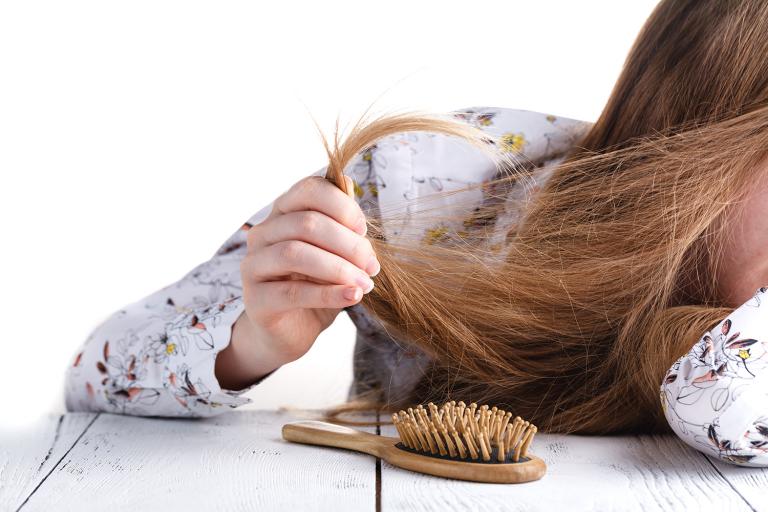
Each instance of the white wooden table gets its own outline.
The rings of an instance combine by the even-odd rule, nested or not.
[[[294,444],[283,441],[280,434],[282,423],[302,418],[294,413],[273,411],[232,411],[215,418],[194,420],[152,419],[105,414],[72,413],[61,416],[50,416],[22,434],[0,436],[0,511],[106,510],[110,511],[285,510],[373,510],[569,510],[768,510],[768,473],[760,468],[743,468],[721,463],[690,448],[673,436],[590,437],[537,434],[531,450],[547,462],[548,472],[540,481],[510,485],[469,483],[426,476],[395,468],[370,456],[342,450]],[[395,435],[389,426],[380,428],[384,435]]]

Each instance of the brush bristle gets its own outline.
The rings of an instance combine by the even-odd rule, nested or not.
[[[527,455],[527,451],[537,430],[536,426],[518,416],[512,417],[511,413],[495,407],[489,409],[487,405],[478,406],[474,402],[468,406],[463,402],[450,401],[439,407],[430,402],[426,409],[421,405],[393,414],[392,418],[402,444],[407,448],[431,455],[451,458],[481,460],[487,462],[495,461],[501,463],[509,461],[516,462]]]

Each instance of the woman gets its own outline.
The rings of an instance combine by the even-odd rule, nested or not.
[[[351,198],[322,177],[326,168],[302,180],[246,222],[212,257],[175,283],[115,313],[94,330],[67,374],[68,408],[154,415],[210,415],[248,401],[240,395],[284,363],[302,356],[343,307],[358,327],[352,396],[383,408],[450,398],[500,405],[536,424],[540,431],[592,434],[674,432],[693,447],[735,464],[768,466],[768,407],[763,407],[768,322],[764,322],[767,276],[762,249],[768,243],[764,179],[768,170],[768,4],[761,1],[661,1],[638,36],[603,113],[594,124],[520,110],[477,108],[454,112],[454,116],[483,131],[499,152],[515,156],[501,168],[460,139],[429,132],[440,123],[422,118],[423,131],[395,133],[415,118],[385,118],[353,131],[342,147],[329,152],[331,168],[344,170],[356,192]]]

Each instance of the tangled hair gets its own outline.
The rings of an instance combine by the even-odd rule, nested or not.
[[[376,393],[331,409],[329,416],[366,407],[392,412],[405,405],[451,399],[480,402],[505,408],[536,424],[541,432],[592,434],[670,432],[659,401],[659,386],[667,368],[737,305],[725,302],[718,290],[718,265],[734,221],[734,208],[746,198],[768,151],[768,4],[763,0],[662,0],[644,24],[626,60],[620,76],[600,117],[570,151],[527,205],[519,223],[506,229],[502,251],[493,237],[499,204],[486,205],[474,214],[483,219],[471,232],[451,232],[444,243],[426,245],[405,235],[385,240],[380,222],[370,219],[368,233],[382,267],[373,290],[360,302],[395,337],[417,345],[434,361],[411,395],[384,402]],[[392,133],[409,130],[430,131],[463,138],[479,147],[496,148],[493,138],[459,121],[418,114],[400,114],[357,123],[342,145],[326,146],[330,160],[327,177],[344,189],[343,170],[357,151]],[[504,195],[511,185],[525,181],[536,167],[499,159],[504,172],[481,186]],[[430,197],[417,201],[422,209],[410,222],[430,225]],[[402,210],[380,213],[385,222],[402,214]],[[467,202],[467,213],[478,205]]]

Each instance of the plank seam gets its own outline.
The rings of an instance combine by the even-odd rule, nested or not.
[[[720,470],[713,462],[708,455],[702,452],[699,452],[709,463],[715,470],[728,484],[733,490],[747,505],[753,512],[758,512],[752,505],[738,490],[724,474]]]
[[[45,464],[50,458],[52,454],[56,444],[59,438],[65,415],[61,414],[59,417],[55,431],[54,438],[48,451],[38,467],[37,472],[40,472],[43,468]]]
[[[97,413],[96,415],[88,424],[79,435],[73,443],[60,458],[47,474],[40,481],[15,511],[18,512],[26,505],[31,498],[59,465],[60,465],[62,461],[80,441],[84,435],[101,415],[101,413]]]

